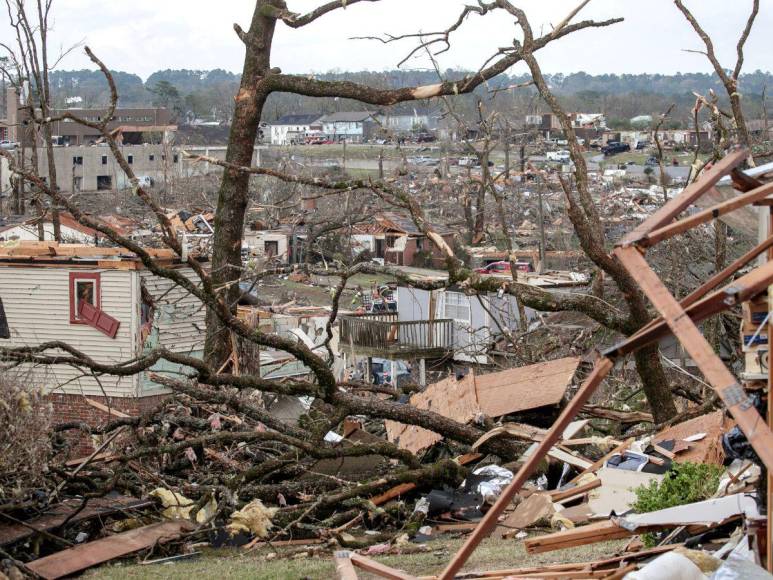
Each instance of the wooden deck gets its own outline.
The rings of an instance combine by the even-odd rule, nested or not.
[[[379,313],[359,316],[343,316],[340,321],[340,348],[351,354],[392,359],[439,358],[448,354],[453,349],[453,319],[441,319],[430,321],[408,321],[398,322],[397,313]]]

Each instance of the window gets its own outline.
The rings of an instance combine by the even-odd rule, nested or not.
[[[108,175],[97,175],[97,190],[101,191],[108,190],[112,189],[112,177]]]
[[[444,313],[445,318],[448,318],[461,321],[470,322],[470,306],[468,297],[462,293],[456,292],[445,292]]]
[[[176,152],[173,156],[173,163],[178,163],[179,159],[179,156]]]
[[[107,165],[108,161],[108,156],[106,155],[102,155],[101,158],[101,164],[103,165]]]
[[[82,317],[83,302],[92,306],[98,310],[101,308],[101,300],[100,277],[100,273],[85,273],[71,272],[69,277],[70,289],[70,324],[84,324],[88,323]]]
[[[133,155],[128,155],[127,158],[127,163],[131,165],[132,163],[133,165]]]
[[[81,156],[73,156],[73,165],[83,165],[83,157]]]
[[[150,154],[149,157],[149,161],[152,162],[155,160],[155,156],[154,154]]]

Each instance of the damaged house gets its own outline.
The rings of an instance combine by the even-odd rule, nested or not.
[[[397,311],[374,313],[359,316],[349,315],[341,317],[340,347],[346,356],[419,361],[421,383],[426,385],[425,360],[448,358],[457,361],[487,364],[491,362],[491,347],[497,339],[521,327],[522,323],[516,298],[508,294],[501,295],[469,296],[457,287],[431,291],[399,286],[396,292]],[[527,320],[535,315],[528,307],[525,311]]]
[[[174,283],[149,272],[137,257],[123,249],[32,242],[0,247],[0,319],[5,319],[7,328],[0,336],[4,347],[29,347],[56,340],[63,341],[96,360],[108,364],[130,360],[153,348],[162,345],[173,352],[199,357],[204,351],[205,313],[200,302]],[[19,370],[48,392],[58,421],[87,420],[100,415],[98,410],[107,408],[135,415],[154,407],[168,391],[149,379],[150,372],[179,371],[179,366],[160,361],[147,372],[126,376],[88,376],[70,365],[24,366]],[[190,267],[179,262],[171,251],[147,249],[163,266],[180,270],[191,279],[197,279]]]
[[[445,265],[445,256],[416,226],[410,216],[396,212],[380,212],[374,218],[373,223],[357,225],[351,239],[356,252],[368,252],[378,261],[390,265],[436,268],[442,269]],[[454,233],[448,230],[435,230],[449,245],[453,244]]]

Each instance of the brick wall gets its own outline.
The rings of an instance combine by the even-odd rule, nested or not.
[[[47,398],[52,403],[53,415],[52,420],[54,424],[70,422],[82,422],[92,426],[101,425],[116,417],[91,405],[86,401],[87,397],[80,395],[57,393],[50,393]],[[170,394],[163,394],[145,397],[117,397],[89,396],[88,399],[95,401],[112,409],[131,416],[137,416],[155,408],[165,399],[169,398]],[[94,450],[91,439],[87,434],[73,430],[68,432],[72,440],[76,441],[73,451],[74,454],[88,454]]]

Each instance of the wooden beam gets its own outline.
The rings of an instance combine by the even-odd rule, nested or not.
[[[688,216],[678,221],[667,224],[646,234],[635,243],[642,247],[651,247],[662,241],[684,232],[699,225],[709,222],[731,212],[766,198],[773,193],[773,182],[764,185],[739,196],[726,200],[713,206]]]
[[[636,248],[617,248],[614,252],[623,265],[636,280],[655,307],[662,315],[675,336],[690,355],[729,410],[764,464],[769,469],[773,469],[773,434],[765,421],[755,409],[751,400],[738,382],[715,353],[703,335],[676,300],[669,292]]]
[[[359,568],[383,578],[394,580],[416,580],[415,577],[402,571],[391,568],[380,563],[355,553],[351,553],[350,560],[353,565]]]
[[[358,580],[358,576],[350,558],[352,552],[346,551],[336,551],[334,554],[334,559],[336,567],[336,572],[338,580]]]
[[[587,483],[563,490],[552,490],[549,494],[553,503],[557,503],[566,499],[571,498],[588,493],[588,492],[601,486],[602,484],[600,479],[597,478]]]
[[[637,242],[647,234],[669,223],[694,202],[713,187],[721,178],[746,159],[748,152],[744,149],[740,149],[729,154],[705,171],[700,178],[688,186],[678,195],[670,200],[637,227],[630,233],[624,237],[618,245],[625,247]]]
[[[498,523],[498,518],[510,504],[515,496],[556,442],[560,440],[565,430],[613,367],[612,361],[607,358],[601,358],[596,363],[593,370],[584,381],[574,397],[564,409],[538,446],[521,467],[509,485],[504,489],[495,503],[488,511],[465,543],[454,556],[440,576],[440,580],[451,580],[462,567],[483,539],[487,537]]]
[[[738,278],[723,288],[690,305],[683,310],[693,321],[697,322],[749,299],[764,291],[769,284],[773,283],[773,261],[767,263]],[[669,334],[669,328],[662,315],[625,340],[602,352],[603,356],[614,359],[634,351]]]

